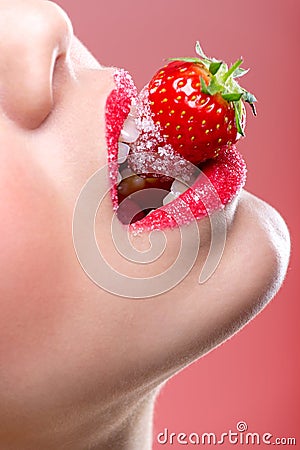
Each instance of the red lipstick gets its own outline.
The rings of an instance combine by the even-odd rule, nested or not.
[[[236,195],[240,192],[246,181],[246,165],[241,155],[233,144],[231,147],[225,147],[221,149],[217,158],[208,160],[200,166],[200,169],[206,177],[199,176],[192,186],[175,200],[167,205],[155,210],[150,214],[140,221],[131,224],[132,231],[149,231],[157,229],[161,230],[176,227],[187,224],[191,221],[191,212],[194,218],[198,220],[207,216],[215,210],[223,208],[227,204],[231,202]]]
[[[114,76],[115,88],[110,94],[107,100],[106,105],[105,117],[106,125],[106,139],[108,150],[108,157],[109,175],[111,183],[111,193],[114,211],[118,208],[117,183],[118,163],[117,165],[118,147],[118,140],[124,123],[129,113],[132,100],[136,98],[137,94],[137,91],[133,81],[129,73],[122,69],[116,69]]]

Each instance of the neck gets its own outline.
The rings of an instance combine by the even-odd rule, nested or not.
[[[153,396],[140,402],[128,416],[118,427],[110,433],[109,437],[105,439],[105,441],[96,446],[94,450],[106,450],[110,449],[127,450],[152,450],[152,429],[154,405],[155,398]]]
[[[8,434],[5,448],[12,450],[31,450],[36,447],[45,450],[54,450],[61,448],[76,450],[152,450],[152,426],[154,406],[156,393],[153,391],[144,398],[124,399],[109,406],[87,407],[86,411],[75,410],[66,412],[56,411],[56,424],[45,423],[42,418],[41,422],[38,418],[32,420],[30,433],[21,427]],[[4,441],[0,439],[0,447],[4,449]]]

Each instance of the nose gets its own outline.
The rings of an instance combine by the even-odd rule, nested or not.
[[[50,113],[53,106],[53,76],[57,59],[67,57],[73,34],[72,25],[67,15],[59,6],[52,2],[43,0],[5,0],[1,2],[0,27],[0,102],[3,112],[11,119],[23,127],[34,129],[40,125]]]

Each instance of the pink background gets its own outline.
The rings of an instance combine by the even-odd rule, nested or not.
[[[299,400],[300,389],[299,338],[299,263],[299,119],[299,34],[300,0],[215,0],[211,2],[199,0],[152,0],[148,2],[140,0],[112,1],[86,0],[59,0],[58,2],[70,15],[77,35],[103,64],[124,67],[132,74],[138,87],[142,87],[162,64],[164,58],[172,56],[192,56],[195,41],[199,38],[207,54],[232,62],[242,55],[245,61],[244,66],[253,68],[243,81],[245,86],[259,98],[257,119],[248,115],[247,138],[238,145],[248,164],[248,176],[247,189],[268,202],[281,212],[288,224],[292,235],[293,250],[288,276],[279,294],[261,315],[236,336],[216,351],[212,352],[175,377],[163,390],[156,407],[155,432],[163,431],[164,426],[175,432],[225,432],[230,428],[234,430],[238,420],[245,420],[252,432],[269,432],[278,437],[297,436],[300,446],[300,423]],[[183,448],[177,445],[164,448]],[[155,450],[163,447],[154,444]]]

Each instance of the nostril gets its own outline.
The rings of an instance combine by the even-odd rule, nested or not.
[[[53,107],[53,79],[58,60],[62,62],[68,53],[73,35],[72,25],[68,17],[61,8],[50,1],[20,4],[18,14],[13,14],[5,27],[0,27],[0,62],[0,66],[6,70],[0,70],[0,83],[2,108],[8,117],[23,127],[34,129],[38,127],[50,113]]]

